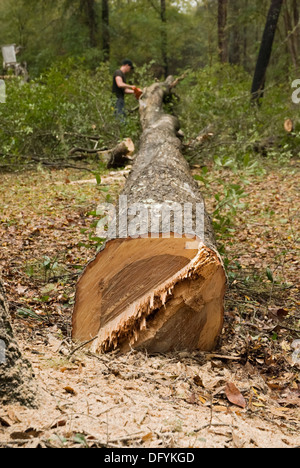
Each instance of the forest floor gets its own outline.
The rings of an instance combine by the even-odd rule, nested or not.
[[[0,266],[9,302],[15,336],[25,356],[33,366],[37,391],[36,408],[26,408],[16,404],[0,408],[0,447],[104,447],[209,448],[238,447],[291,448],[300,446],[300,392],[299,305],[299,251],[296,244],[299,231],[299,186],[299,162],[292,161],[281,166],[268,163],[264,176],[253,176],[246,188],[246,207],[235,215],[233,236],[222,240],[228,271],[229,283],[226,295],[224,328],[217,348],[213,353],[193,352],[176,352],[153,356],[134,351],[124,355],[113,353],[97,356],[76,347],[70,338],[76,280],[80,271],[95,254],[94,212],[98,204],[109,194],[113,200],[125,180],[123,172],[106,173],[100,187],[93,183],[72,183],[89,177],[87,173],[73,170],[47,171],[1,175],[0,196]],[[222,189],[218,184],[219,178],[236,180],[241,176],[221,168],[209,191],[202,187],[208,207],[212,211],[215,201],[213,194]],[[101,190],[108,185],[108,193]]]

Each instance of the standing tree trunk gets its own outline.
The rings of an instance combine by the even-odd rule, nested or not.
[[[114,210],[106,243],[93,261],[88,265],[77,284],[72,333],[73,339],[80,342],[92,340],[90,346],[93,352],[108,351],[118,347],[125,352],[131,347],[146,349],[150,352],[164,352],[181,349],[190,350],[194,349],[211,350],[215,345],[223,325],[223,303],[226,279],[223,266],[217,251],[211,221],[205,210],[204,202],[197,185],[181,152],[181,142],[178,136],[179,126],[177,118],[163,112],[163,100],[177,83],[170,77],[163,83],[156,83],[145,89],[140,101],[140,117],[143,130],[140,142],[140,149],[119,201],[119,206]]]
[[[243,28],[243,64],[244,68],[248,71],[249,68],[248,61],[249,63],[247,50],[248,42],[247,37],[248,33],[248,29],[246,21]],[[247,10],[248,8],[248,0],[245,0],[245,2],[244,9]]]
[[[104,61],[108,61],[110,56],[110,40],[109,19],[109,0],[102,0],[102,45],[103,55]]]
[[[228,60],[230,64],[237,64],[244,65],[245,60],[244,55],[246,50],[247,44],[246,36],[247,32],[246,27],[245,15],[247,15],[247,0],[231,0],[228,6],[227,17],[230,17],[230,22],[227,21],[227,28],[226,26],[228,41]]]
[[[284,9],[284,19],[285,29],[287,40],[288,49],[290,54],[293,65],[296,71],[298,70],[299,64],[298,49],[299,51],[299,15],[297,3],[293,1],[291,7],[293,11],[290,11],[288,2],[285,2]]]
[[[277,25],[283,1],[284,0],[272,0],[270,8],[268,13],[262,40],[258,57],[251,90],[252,97],[252,101],[258,102],[263,95],[265,85],[266,73],[270,58]]]
[[[228,62],[228,44],[227,33],[226,29],[227,23],[228,0],[218,0],[218,50],[220,62],[224,63]]]
[[[2,404],[7,404],[17,402],[27,406],[33,406],[35,399],[35,389],[33,383],[33,374],[31,366],[28,361],[23,359],[18,346],[14,338],[12,328],[9,319],[9,313],[2,282],[0,277],[0,400]]]
[[[299,9],[298,0],[293,0],[293,14],[295,29],[295,41],[296,45],[297,55],[298,56],[300,48],[300,16]]]
[[[86,22],[88,26],[89,32],[89,37],[90,47],[95,48],[93,47],[97,47],[98,24],[96,11],[95,4],[95,0],[81,0],[80,7],[85,13],[86,18]]]

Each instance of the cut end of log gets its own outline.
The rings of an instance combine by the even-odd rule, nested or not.
[[[223,266],[217,254],[196,238],[170,236],[166,238],[162,233],[156,236],[108,240],[105,247],[87,267],[77,285],[73,322],[72,338],[80,343],[93,339],[89,348],[94,352],[105,352],[118,348],[125,352],[131,348],[145,349],[149,352],[166,352],[174,350],[190,350],[194,349],[209,350],[214,348],[223,324],[223,305],[226,280]]]
[[[285,120],[284,124],[284,128],[286,132],[290,133],[294,130],[294,126],[293,121],[289,118]]]
[[[135,150],[135,146],[133,142],[130,138],[127,138],[124,140],[115,147],[110,153],[109,159],[107,163],[107,167],[109,168],[118,167],[122,167],[132,162],[133,160],[132,156]]]

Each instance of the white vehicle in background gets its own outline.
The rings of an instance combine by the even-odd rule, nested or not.
[[[3,59],[3,68],[5,72],[10,70],[14,71],[15,76],[23,76],[24,81],[28,81],[28,75],[27,66],[26,62],[20,63],[17,60],[17,55],[21,49],[21,47],[18,47],[14,44],[5,45],[1,46],[2,53]]]

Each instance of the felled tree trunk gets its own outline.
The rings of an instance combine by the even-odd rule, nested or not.
[[[7,404],[17,402],[27,406],[35,406],[35,387],[33,383],[33,373],[30,363],[22,357],[19,347],[14,338],[12,328],[9,319],[9,313],[2,282],[0,277],[0,403]]]
[[[191,175],[188,164],[181,154],[181,142],[177,135],[179,128],[178,119],[163,112],[163,100],[175,84],[171,76],[163,83],[156,83],[145,90],[140,101],[140,117],[143,130],[140,143],[140,149],[117,206],[112,210],[106,242],[94,260],[89,263],[77,284],[72,333],[73,339],[82,343],[91,340],[89,346],[95,353],[119,348],[124,352],[131,348],[144,348],[149,352],[166,352],[172,350],[211,350],[215,346],[223,324],[223,303],[226,279],[222,263],[216,249],[213,229],[197,184]]]

